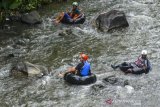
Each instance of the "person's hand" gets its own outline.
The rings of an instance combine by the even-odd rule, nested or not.
[[[58,76],[58,77],[63,78],[64,76],[64,74],[63,73],[59,73]]]
[[[55,22],[56,20],[57,19],[53,19],[52,22]]]
[[[145,71],[146,67],[146,66],[144,66],[143,68]]]
[[[145,71],[147,68],[147,67],[144,63],[143,68]]]
[[[66,70],[70,72],[72,69],[72,67],[70,67]]]
[[[61,22],[58,20],[55,21],[57,24]]]
[[[60,24],[59,23],[59,21],[55,20],[54,23],[56,25]]]

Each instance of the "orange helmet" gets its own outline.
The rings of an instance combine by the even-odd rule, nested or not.
[[[82,53],[82,54],[79,55],[84,59],[82,60],[86,60],[84,61],[88,60],[88,55]]]

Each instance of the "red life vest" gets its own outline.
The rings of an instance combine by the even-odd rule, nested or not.
[[[139,56],[136,62],[135,60],[135,64],[139,67],[144,67],[145,63],[145,61],[146,60],[142,59],[141,55],[140,58]]]

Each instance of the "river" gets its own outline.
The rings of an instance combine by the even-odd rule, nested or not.
[[[20,24],[14,23],[0,31],[0,85],[0,103],[1,107],[111,107],[158,107],[160,100],[160,75],[159,71],[160,65],[160,35],[159,37],[160,29],[160,1],[158,0],[85,0],[80,3],[80,5],[86,15],[86,22],[82,25],[54,25],[51,21],[53,14],[50,12],[43,16],[43,23],[34,27]],[[84,52],[88,54],[92,69],[91,71],[97,75],[97,83],[85,86],[79,86],[67,84],[61,79],[57,77],[57,73],[64,71],[71,66],[76,66],[79,60],[78,56],[80,52]],[[113,9],[121,10],[125,12],[127,19],[129,23],[129,27],[127,28],[113,30],[109,32],[99,32],[96,28],[92,26],[97,15],[102,12],[106,12]],[[51,71],[51,73],[41,78],[16,78],[8,76],[11,65],[15,60],[22,61],[28,61],[32,63],[47,66]],[[126,75],[119,70],[114,71],[110,66],[112,64],[118,64],[124,61],[135,61],[143,49],[148,50],[148,56],[152,64],[153,69],[149,74],[135,75],[130,74]],[[111,84],[104,82],[104,78],[109,76],[114,76],[120,81],[116,84]],[[135,89],[131,92],[127,92],[126,88],[122,85],[125,80],[128,80],[130,85]],[[61,10],[65,9],[68,5],[60,9]],[[42,14],[47,13],[46,9]]]

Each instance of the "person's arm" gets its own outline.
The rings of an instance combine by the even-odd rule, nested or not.
[[[75,17],[74,15],[73,20],[75,20],[81,16],[82,15],[80,9],[79,8],[75,10]]]
[[[66,12],[66,13],[71,14],[72,13],[72,9],[68,8]]]
[[[145,61],[140,65],[142,65],[144,70],[147,69],[147,60],[143,60]]]
[[[73,19],[74,20],[78,19],[81,15],[80,13],[79,15],[75,15]]]
[[[78,75],[81,75],[81,72],[80,72],[82,68],[84,65],[84,63],[82,62],[80,63],[75,67],[76,71],[77,76]]]
[[[61,72],[58,76],[63,78],[65,74],[66,73],[71,72],[75,74],[78,74],[79,76],[80,72],[80,71],[84,64],[83,63],[79,63],[76,67],[72,67],[68,68],[68,70],[66,72],[62,73]]]
[[[144,68],[144,71],[148,72],[152,69],[151,66],[150,62],[147,58],[144,63],[143,70]]]
[[[65,74],[69,72],[76,73],[76,69],[75,68],[77,67],[72,67],[68,68],[69,69],[65,72],[61,73],[58,74],[59,77],[63,78]]]
[[[75,73],[76,72],[76,68],[75,70],[76,67],[72,67],[68,68],[68,71],[66,72],[70,72]]]
[[[147,68],[148,70],[152,70],[152,67],[150,62],[147,58]]]

